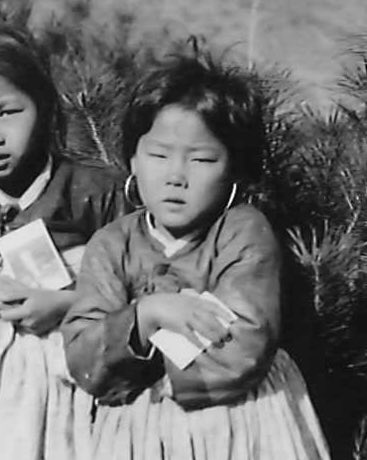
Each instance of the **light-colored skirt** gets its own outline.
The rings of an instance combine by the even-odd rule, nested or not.
[[[61,334],[56,331],[43,339],[33,335],[16,333],[11,324],[0,321],[0,460],[91,460],[91,421],[90,410],[92,406],[92,398],[74,385],[68,374],[65,361]]]
[[[151,403],[151,390],[146,390],[133,404],[116,407],[99,406],[93,430],[93,460],[126,460],[307,460],[330,459],[328,449],[312,406],[302,377],[295,364],[283,350],[279,350],[268,375],[254,391],[249,392],[245,402],[235,406],[218,406],[186,413],[174,401],[167,397],[158,403]]]
[[[98,406],[95,422],[91,418],[92,398],[74,385],[68,374],[65,361],[61,335],[55,332],[44,338],[16,333],[11,325],[0,321],[0,460],[278,460],[329,459],[328,451],[303,380],[296,366],[284,351],[279,351],[267,376],[257,389],[248,394],[246,401],[236,406],[219,406],[186,413],[171,399],[166,397],[160,402],[151,402],[151,392],[157,390],[146,390],[133,404],[116,407]]]
[[[91,460],[91,410],[93,398],[75,386],[68,373],[65,358],[62,337],[58,331],[41,338],[30,334],[21,334],[16,332],[12,324],[0,320],[0,460]],[[71,274],[78,273],[85,246],[81,245],[63,252],[62,257]]]

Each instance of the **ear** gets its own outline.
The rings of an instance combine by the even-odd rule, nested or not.
[[[130,160],[130,165],[131,173],[134,175],[136,175],[136,168],[137,170],[136,163],[136,159],[135,154]]]

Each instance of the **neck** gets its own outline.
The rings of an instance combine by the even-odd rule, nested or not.
[[[154,226],[167,240],[172,242],[181,239],[187,240],[188,241],[192,239],[198,234],[198,230],[192,231],[179,231],[171,230],[159,224],[154,225]]]
[[[219,215],[221,213],[209,215],[202,224],[190,229],[191,228],[181,229],[171,229],[162,225],[154,219],[154,218],[150,213],[150,220],[151,224],[167,241],[172,242],[179,240],[183,240],[190,241],[196,239],[200,235],[207,231],[208,229]]]

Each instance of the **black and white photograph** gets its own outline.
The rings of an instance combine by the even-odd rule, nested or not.
[[[59,290],[72,284],[72,280],[65,266],[50,237],[42,219],[37,219],[28,224],[8,233],[0,238],[0,253],[3,260],[3,267],[1,274],[6,275],[30,287],[52,289]]]
[[[0,460],[367,460],[367,1],[361,0],[0,0]]]

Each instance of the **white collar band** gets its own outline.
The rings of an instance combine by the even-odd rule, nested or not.
[[[146,214],[146,218],[148,229],[151,235],[164,246],[164,253],[167,257],[171,257],[173,255],[185,246],[188,242],[188,240],[183,238],[181,239],[177,239],[173,240],[169,239],[164,235],[159,230],[154,227],[152,220],[152,215],[147,210]]]
[[[23,194],[22,194],[20,198],[16,198],[12,197],[0,189],[0,206],[11,205],[15,205],[19,206],[20,210],[24,210],[34,203],[39,197],[42,193],[46,187],[51,177],[52,163],[52,158],[50,155],[46,164],[43,170],[36,178]]]

